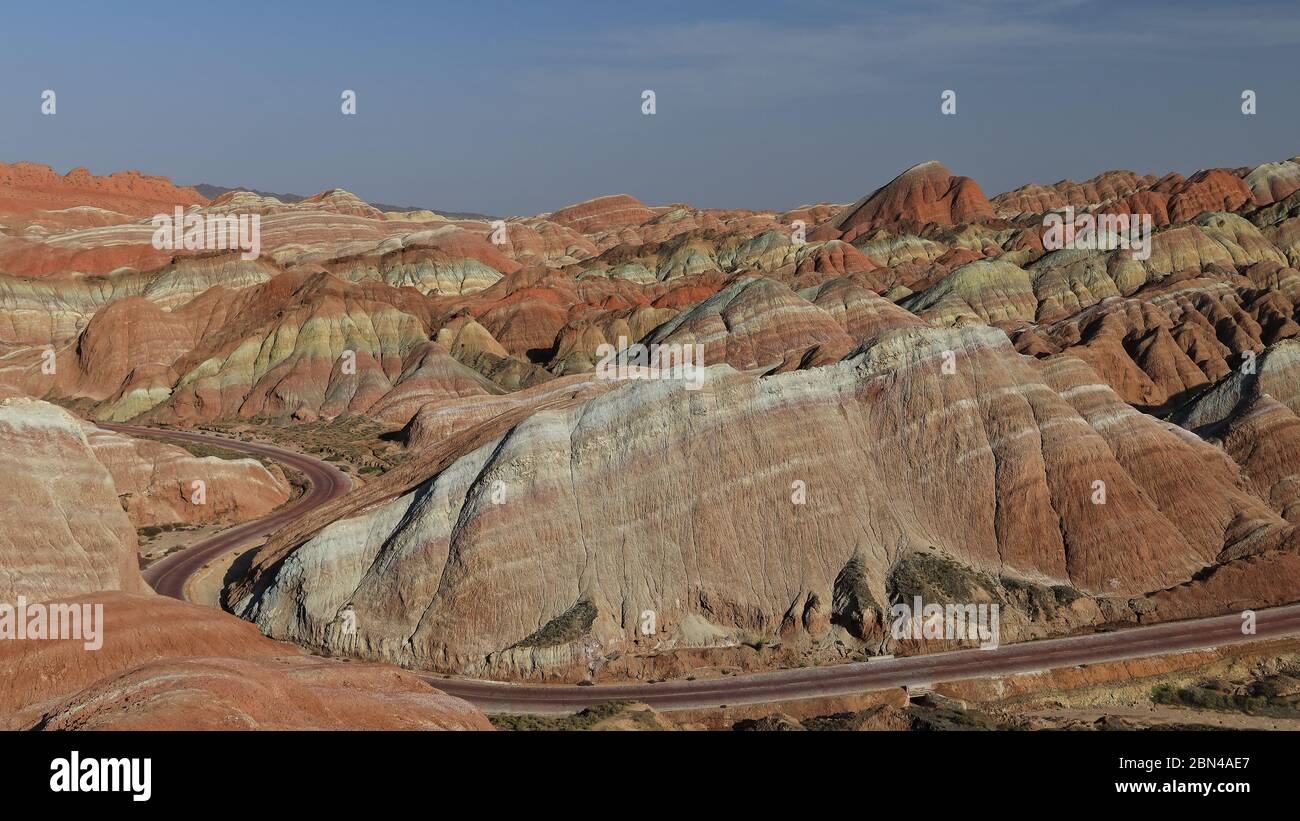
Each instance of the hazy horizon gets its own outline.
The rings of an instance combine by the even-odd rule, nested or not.
[[[1099,10],[1081,2],[921,2],[901,11],[878,4],[815,0],[706,7],[675,1],[640,10],[570,2],[532,9],[488,2],[472,9],[397,3],[359,15],[338,2],[265,9],[252,4],[194,7],[154,4],[127,17],[87,3],[60,3],[60,28],[42,25],[50,6],[10,11],[0,68],[0,103],[11,115],[0,137],[0,159],[46,163],[61,173],[81,165],[98,174],[135,169],[191,186],[199,183],[310,195],[337,186],[379,203],[503,215],[535,214],[606,194],[628,193],[647,203],[780,210],[816,202],[852,202],[918,162],[933,159],[978,182],[989,197],[1025,184],[1086,179],[1113,168],[1159,174],[1278,161],[1300,153],[1291,136],[1300,126],[1300,93],[1288,78],[1300,25],[1280,2],[1252,0],[1227,9],[1202,1]],[[357,91],[357,115],[340,114],[342,90]],[[58,93],[55,117],[39,112],[43,89]],[[957,115],[939,113],[944,89],[957,91]],[[1258,114],[1239,112],[1243,89],[1257,92]],[[656,115],[641,114],[643,89],[656,91]]]

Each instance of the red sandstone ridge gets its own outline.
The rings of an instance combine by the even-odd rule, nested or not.
[[[1224,211],[1229,212],[1245,208],[1255,203],[1251,188],[1238,174],[1226,169],[1211,169],[1198,172],[1188,179],[1177,173],[1167,174],[1152,186],[1108,205],[1101,210],[1108,213],[1151,214],[1156,225],[1165,225],[1191,221],[1204,212]]]
[[[654,212],[630,195],[621,194],[600,197],[563,208],[552,213],[549,218],[551,222],[586,233],[591,233],[621,226],[639,225],[654,217]]]
[[[1104,172],[1082,183],[1071,180],[1062,180],[1049,187],[1032,184],[995,196],[991,202],[999,216],[1012,218],[1022,214],[1039,214],[1068,206],[1082,208],[1109,204],[1145,189],[1156,183],[1156,178],[1150,175],[1142,176],[1127,170],[1113,170]]]
[[[253,626],[217,610],[162,597],[103,592],[80,596],[72,603],[103,605],[102,648],[86,653],[81,641],[16,640],[0,642],[0,727],[7,729],[85,730],[264,729],[492,729],[485,716],[469,704],[435,689],[412,673],[388,665],[355,664],[306,656],[298,648],[265,638]]]
[[[177,206],[203,205],[209,202],[193,188],[175,186],[166,177],[144,175],[136,171],[116,172],[106,176],[96,176],[84,168],[76,168],[61,176],[47,165],[20,161],[11,165],[0,163],[0,213],[22,213],[63,209],[81,206],[100,208],[135,216],[144,216],[172,209]]]
[[[975,181],[967,177],[953,176],[949,170],[936,161],[928,161],[912,167],[886,185],[849,207],[832,224],[843,232],[842,240],[849,241],[874,227],[907,221],[948,225],[994,218],[993,208]]]
[[[1254,202],[1252,191],[1239,175],[1224,169],[1202,170],[1186,180],[1176,174],[1170,174],[1155,185],[1152,190],[1170,194],[1169,205],[1169,216],[1174,223],[1191,220],[1204,211],[1232,211]]]

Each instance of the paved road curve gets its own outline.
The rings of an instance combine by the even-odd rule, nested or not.
[[[1237,614],[1083,636],[1006,645],[993,650],[967,650],[705,680],[589,687],[560,685],[522,685],[432,677],[426,679],[448,693],[469,700],[485,711],[548,714],[567,713],[598,703],[623,699],[643,702],[662,711],[667,710],[766,703],[803,698],[846,695],[880,689],[1034,671],[1226,645],[1267,638],[1300,634],[1300,605],[1257,611],[1257,634],[1246,636],[1241,633],[1242,618]]]
[[[490,712],[562,714],[611,700],[635,700],[665,710],[765,703],[803,698],[846,695],[879,689],[1042,670],[1206,648],[1300,634],[1300,604],[1258,611],[1255,635],[1242,635],[1242,618],[1238,614],[1075,637],[1006,645],[993,650],[973,650],[692,681],[601,686],[528,685],[428,676],[425,680]],[[205,564],[244,542],[267,534],[350,489],[350,480],[333,466],[304,455],[260,443],[250,443],[205,433],[164,430],[101,423],[102,427],[134,435],[205,443],[276,460],[306,473],[313,485],[301,499],[265,518],[237,526],[172,555],[144,570],[145,579],[160,593],[182,599],[185,581]]]
[[[301,516],[350,490],[352,481],[338,468],[312,457],[266,444],[247,442],[206,433],[166,430],[98,422],[100,427],[134,436],[158,438],[219,446],[229,450],[274,460],[305,474],[312,484],[304,495],[290,505],[283,506],[265,517],[228,529],[162,559],[142,571],[143,578],[159,594],[184,600],[184,588],[188,579],[205,565],[244,543],[267,535]]]

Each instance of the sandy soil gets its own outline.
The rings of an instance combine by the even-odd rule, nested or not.
[[[162,532],[151,538],[140,536],[138,551],[141,559],[142,568],[175,551],[220,532],[231,525],[225,524],[207,524],[209,525],[179,527],[175,530]]]
[[[1241,730],[1300,730],[1300,719],[1287,719],[1246,715],[1241,713],[1200,710],[1159,705],[1144,707],[1095,709],[1077,708],[1065,708],[1019,712],[1019,716],[1044,719],[1054,722],[1067,721],[1079,721],[1091,723],[1103,717],[1108,717],[1128,720],[1145,726],[1171,724],[1180,725],[1194,724]]]
[[[186,585],[185,591],[187,599],[194,603],[221,609],[220,594],[225,582],[225,578],[234,562],[261,547],[266,540],[260,539],[239,547],[207,565],[190,579]]]

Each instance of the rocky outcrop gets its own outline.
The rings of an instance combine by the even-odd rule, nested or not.
[[[1078,210],[1093,210],[1130,196],[1153,185],[1158,180],[1152,175],[1142,176],[1130,171],[1115,170],[1104,172],[1091,179],[1081,183],[1070,180],[1063,180],[1051,186],[1031,184],[994,197],[990,202],[997,216],[1012,218],[1025,214],[1040,214],[1070,206]]]
[[[33,602],[97,590],[145,591],[136,559],[137,540],[135,528],[120,502],[111,473],[97,457],[78,419],[56,406],[26,397],[0,398],[0,466],[6,488],[0,502],[0,601],[13,602],[20,594]]]
[[[625,194],[603,196],[557,210],[549,215],[549,220],[560,226],[573,229],[583,233],[594,233],[622,226],[635,226],[645,222],[654,216],[653,212],[633,197]]]
[[[444,670],[526,676],[579,667],[629,644],[646,610],[656,612],[664,648],[737,643],[747,634],[815,637],[835,628],[836,581],[856,562],[856,610],[952,577],[1011,602],[1018,585],[1060,586],[1084,595],[1139,595],[1176,585],[1212,565],[1222,552],[1275,544],[1289,532],[1282,518],[1239,487],[1237,468],[1226,455],[1128,407],[1078,359],[1060,358],[1040,366],[1015,354],[1001,332],[973,324],[949,331],[907,327],[885,333],[860,353],[833,365],[758,379],[718,365],[698,393],[668,382],[631,382],[587,399],[502,419],[470,440],[440,441],[428,479],[376,505],[377,494],[334,507],[335,520],[295,548],[285,540],[236,591],[239,610],[273,636],[349,654]],[[357,634],[343,635],[337,618],[345,605],[357,612]],[[1008,618],[1021,636],[1035,633],[1026,610]],[[1102,619],[1095,609],[1074,609],[1076,619]]]
[[[784,370],[838,361],[854,347],[853,341],[833,317],[793,292],[788,286],[770,279],[740,276],[713,296],[688,311],[677,314],[646,337],[647,344],[701,346],[704,364],[724,363],[741,370],[757,368]]]
[[[1300,189],[1300,156],[1282,162],[1261,164],[1251,171],[1243,180],[1250,189],[1255,203],[1260,205],[1264,205],[1284,200],[1291,194]]]
[[[904,307],[922,318],[937,324],[951,324],[963,317],[972,317],[989,324],[1005,320],[1033,320],[1037,310],[1037,303],[1028,273],[1012,263],[999,260],[978,260],[961,266],[938,283],[904,302]]]
[[[220,523],[233,524],[261,517],[290,499],[290,486],[279,468],[270,469],[254,459],[226,459],[213,456],[200,458],[177,446],[106,430],[89,423],[83,423],[85,434],[96,459],[108,469],[117,490],[118,498],[135,527],[169,523],[199,524]],[[196,482],[201,482],[201,494],[196,495]]]
[[[1167,174],[1149,188],[1140,191],[1117,202],[1103,207],[1101,211],[1111,213],[1150,214],[1156,226],[1187,222],[1207,211],[1234,211],[1255,203],[1251,189],[1237,173],[1223,169],[1211,169],[1198,172],[1188,179],[1176,173]]]
[[[200,459],[177,447],[134,438],[95,427],[48,403],[23,397],[0,399],[0,430],[5,435],[4,473],[10,486],[0,506],[0,520],[6,524],[0,576],[4,601],[21,594],[33,601],[99,590],[144,591],[145,587],[138,570],[136,528],[157,524],[239,522],[264,515],[289,499],[289,485],[278,469],[270,470],[253,460]],[[203,495],[196,498],[194,481],[203,481]]]
[[[323,273],[310,276],[282,275],[260,286],[234,291],[216,287],[180,308],[167,312],[144,298],[120,299],[95,315],[73,345],[60,351],[56,376],[43,380],[31,374],[25,383],[29,391],[40,386],[42,394],[92,398],[97,404],[96,417],[120,422],[143,415],[155,421],[191,423],[223,418],[332,418],[344,412],[368,412],[387,419],[397,406],[416,404],[395,423],[404,423],[423,401],[500,391],[487,378],[463,365],[429,341],[432,306],[416,292],[373,282],[347,283]]]
[[[164,177],[148,176],[132,171],[96,176],[84,168],[76,168],[61,176],[48,166],[29,162],[18,162],[8,165],[0,162],[0,213],[23,213],[80,207],[90,207],[139,216],[170,210],[176,206],[202,205],[208,202],[194,188],[175,186]]]
[[[993,218],[993,208],[974,180],[953,175],[938,162],[930,161],[912,167],[887,184],[848,208],[832,222],[843,234],[842,239],[849,241],[875,227],[906,221],[949,225]]]
[[[1219,380],[1237,368],[1246,366],[1266,346],[1300,333],[1300,326],[1294,321],[1296,273],[1275,263],[1262,263],[1249,267],[1253,279],[1220,273],[1216,276],[1171,277],[1137,291],[1133,297],[1107,296],[1069,318],[1016,333],[1017,347],[1028,353],[1069,351],[1090,362],[1127,401],[1144,408],[1175,405],[1188,398],[1189,392]],[[1086,293],[1077,285],[1071,292],[1095,297],[1128,285],[1108,279],[1085,259],[1070,272],[1089,282],[1095,290]],[[1255,280],[1274,284],[1261,292]],[[1039,284],[1047,284],[1046,276],[1040,276]]]

